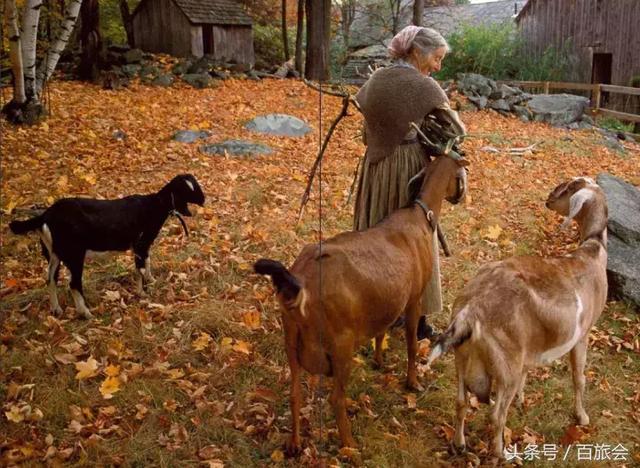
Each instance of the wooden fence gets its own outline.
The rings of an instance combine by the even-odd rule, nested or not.
[[[545,94],[548,94],[551,89],[557,89],[590,91],[592,95],[592,105],[591,110],[598,114],[609,116],[622,120],[636,123],[640,123],[640,115],[617,111],[601,107],[602,97],[602,92],[640,96],[640,88],[603,84],[572,83],[568,82],[532,81],[501,81],[499,82],[524,88],[535,88],[542,89]]]

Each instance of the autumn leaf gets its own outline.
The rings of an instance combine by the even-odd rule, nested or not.
[[[72,364],[77,362],[77,358],[75,355],[67,353],[64,353],[60,354],[55,354],[54,357],[55,360],[63,364]]]
[[[231,347],[234,351],[242,353],[248,355],[251,353],[251,349],[252,347],[250,343],[241,340],[237,340],[235,344]]]
[[[256,310],[248,311],[242,314],[242,318],[243,322],[249,329],[254,330],[260,328],[261,322],[260,312]]]
[[[223,337],[221,340],[220,345],[220,349],[224,351],[227,350],[231,348],[233,342],[233,338],[227,337]]]
[[[21,412],[19,407],[15,405],[11,405],[10,410],[5,412],[5,415],[9,421],[13,422],[18,423],[22,422],[24,419],[24,414]]]
[[[498,225],[497,224],[487,228],[484,232],[483,235],[484,238],[492,241],[496,241],[500,236],[502,232],[502,228]]]
[[[120,379],[117,377],[107,377],[100,387],[99,391],[102,395],[104,399],[111,399],[116,392],[120,391]]]
[[[409,409],[415,409],[417,406],[417,399],[415,394],[411,393],[410,393],[405,396],[406,402],[407,400],[407,405]]]
[[[284,461],[284,454],[281,450],[277,449],[272,452],[270,457],[272,461],[276,463],[280,463]]]
[[[197,339],[196,339],[192,342],[192,346],[194,350],[198,351],[202,351],[207,348],[212,340],[212,338],[209,334],[205,332],[201,332]]]
[[[75,366],[78,371],[75,377],[78,380],[82,380],[90,378],[96,376],[98,373],[98,363],[93,357],[89,357],[86,361],[75,362]]]
[[[120,366],[111,364],[105,368],[105,374],[109,377],[115,377],[119,375],[120,373]]]
[[[560,445],[565,446],[573,445],[578,442],[582,442],[588,438],[588,433],[580,427],[575,425],[570,425],[566,430],[564,434],[560,439]]]

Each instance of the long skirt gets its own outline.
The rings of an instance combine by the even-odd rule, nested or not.
[[[408,182],[414,176],[428,163],[428,157],[420,143],[411,144],[398,146],[392,155],[374,164],[369,163],[366,157],[360,174],[355,204],[354,229],[361,231],[373,226],[393,212],[410,204],[413,200],[409,200]],[[442,310],[441,288],[437,234],[433,232],[433,262],[431,279],[424,290],[422,302],[423,313],[428,314],[437,313]]]

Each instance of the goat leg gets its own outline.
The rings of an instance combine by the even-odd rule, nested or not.
[[[53,253],[49,253],[48,278],[48,286],[50,298],[50,309],[52,314],[57,315],[62,315],[62,310],[58,301],[56,284],[57,282],[60,266],[60,261],[57,255]]]
[[[494,425],[494,431],[493,444],[494,456],[500,459],[504,458],[504,426],[505,428],[509,408],[519,388],[520,382],[511,381],[509,382],[502,382],[497,386],[495,406],[492,415],[492,421]]]
[[[524,392],[525,382],[526,384],[527,373],[526,368],[523,372],[517,395],[517,404],[523,409],[524,409],[525,401]]]
[[[579,425],[589,425],[589,418],[583,406],[583,400],[585,385],[584,369],[586,361],[586,356],[588,341],[588,336],[583,337],[570,352],[570,360],[572,369],[574,390],[575,394],[575,412]]]
[[[358,447],[352,435],[350,422],[347,414],[346,401],[346,388],[350,376],[352,359],[354,348],[353,343],[345,343],[336,347],[336,351],[331,360],[333,375],[333,388],[330,397],[330,401],[336,417],[342,447]]]
[[[85,303],[82,286],[82,276],[84,260],[84,251],[82,255],[75,258],[73,258],[66,262],[67,266],[71,272],[71,279],[70,283],[72,296],[73,297],[77,313],[85,319],[92,319],[93,317]]]
[[[466,445],[464,433],[464,424],[469,402],[464,379],[464,369],[465,361],[457,355],[455,360],[458,382],[458,388],[456,404],[456,424],[455,433],[453,441],[455,450],[462,452],[466,450]]]
[[[418,324],[420,317],[420,308],[419,304],[415,304],[408,307],[405,316],[405,333],[407,344],[407,353],[408,359],[407,378],[406,385],[408,389],[418,391],[423,391],[424,389],[417,380],[416,357],[418,349],[417,332]]]
[[[292,431],[291,436],[287,442],[285,448],[288,455],[295,455],[301,451],[300,425],[301,387],[300,381],[301,367],[298,361],[297,351],[298,331],[296,326],[285,321],[284,325],[285,333],[285,346],[291,373],[290,400],[290,406],[292,417]]]

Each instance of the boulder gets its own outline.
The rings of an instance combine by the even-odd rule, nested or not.
[[[487,97],[483,96],[476,96],[470,95],[469,97],[468,95],[468,100],[474,104],[479,110],[485,109],[487,107],[488,101]]]
[[[193,87],[201,89],[210,87],[215,83],[211,76],[207,73],[190,73],[183,76],[182,75],[182,79]]]
[[[189,68],[192,66],[192,62],[188,59],[184,60],[182,60],[177,63],[172,67],[171,72],[175,75],[180,76],[188,73]]]
[[[140,49],[132,49],[128,50],[122,54],[122,58],[125,64],[129,64],[138,63],[138,64],[142,61],[143,57],[143,53]]]
[[[153,65],[145,65],[140,68],[139,73],[140,78],[145,79],[152,79],[160,75],[161,71],[157,66]]]
[[[532,97],[528,102],[528,106],[533,115],[533,120],[545,122],[556,126],[567,125],[580,119],[590,101],[585,97],[567,94],[540,94]]]
[[[506,99],[499,99],[490,103],[489,106],[492,109],[499,111],[503,111],[508,112],[511,110],[509,104],[504,100]]]
[[[609,215],[608,224],[608,257],[607,272],[609,280],[609,297],[625,300],[633,303],[640,307],[640,190],[628,183],[616,177],[606,173],[602,173],[597,176],[597,182],[606,194]]]
[[[226,140],[225,142],[219,143],[203,145],[199,148],[202,152],[207,154],[237,156],[248,156],[267,155],[273,152],[271,148],[263,144],[242,140]]]
[[[527,122],[531,120],[532,119],[532,115],[530,111],[527,107],[518,105],[514,105],[513,107],[513,111],[522,121]]]
[[[491,79],[475,73],[471,73],[467,74],[458,74],[458,89],[466,95],[469,96],[482,96],[489,97],[492,93],[498,89],[496,82]]]
[[[150,83],[155,86],[166,87],[172,86],[171,85],[173,84],[174,80],[173,76],[166,74],[162,74],[158,76]]]
[[[294,137],[303,136],[312,130],[303,120],[293,116],[285,114],[266,114],[268,115],[259,116],[248,122],[245,126],[247,129],[261,133],[273,135]]]
[[[123,74],[129,78],[132,78],[136,76],[140,72],[142,68],[141,65],[137,64],[125,64],[120,68]]]
[[[206,139],[212,135],[210,132],[202,130],[179,130],[173,135],[172,139],[179,142],[184,143],[192,143],[200,139]]]

